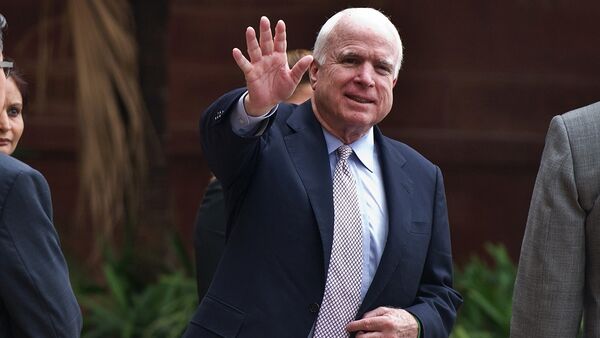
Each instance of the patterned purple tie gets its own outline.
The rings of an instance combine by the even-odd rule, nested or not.
[[[347,145],[342,145],[337,149],[338,161],[334,171],[333,180],[334,227],[332,248],[328,270],[323,301],[318,316],[314,334],[314,338],[326,338],[349,337],[344,327],[354,319],[361,303],[360,294],[362,275],[362,224],[358,199],[355,182],[347,161],[352,152],[352,148]]]

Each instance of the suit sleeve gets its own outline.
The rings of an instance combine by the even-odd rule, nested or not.
[[[442,175],[440,169],[436,167],[436,187],[434,204],[432,234],[425,264],[418,290],[417,298],[414,305],[405,309],[417,318],[421,325],[420,337],[428,338],[439,337],[448,337],[455,322],[458,308],[462,303],[462,297],[453,289],[452,276],[452,259],[448,216]]]
[[[213,103],[204,113],[200,122],[201,144],[208,164],[214,174],[221,182],[224,188],[231,186],[234,182],[246,180],[251,172],[256,161],[260,150],[260,141],[266,131],[271,124],[272,118],[266,119],[258,128],[258,132],[254,136],[244,137],[235,133],[230,120],[232,112],[234,111],[241,96],[246,92],[245,87],[226,94]]]
[[[558,116],[552,120],[546,139],[546,143],[535,185],[522,246],[513,300],[513,310],[511,326],[511,337],[575,337],[579,329],[582,311],[585,267],[585,226],[586,214],[578,202],[578,195],[573,167],[573,159],[568,134],[562,117]]]
[[[79,337],[82,323],[81,312],[70,285],[67,266],[61,250],[58,236],[53,226],[50,195],[48,184],[39,172],[29,169],[20,172],[12,182],[0,211],[0,270],[4,274],[0,280],[0,294],[2,302],[8,313],[11,329],[16,337]]]

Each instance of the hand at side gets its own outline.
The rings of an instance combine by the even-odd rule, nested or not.
[[[356,332],[356,338],[362,338],[374,337],[383,338],[417,338],[419,333],[419,326],[415,317],[405,310],[385,307],[380,307],[364,314],[362,319],[354,321],[348,324],[346,328],[348,332]]]

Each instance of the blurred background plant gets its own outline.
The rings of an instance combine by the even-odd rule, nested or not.
[[[197,305],[197,293],[193,267],[186,249],[174,224],[170,190],[168,185],[164,143],[166,128],[165,110],[166,94],[166,67],[167,1],[122,0],[64,1],[41,0],[40,5],[40,23],[30,34],[40,34],[38,40],[25,37],[22,42],[39,41],[36,56],[36,102],[38,111],[45,111],[57,89],[50,84],[50,75],[64,57],[70,58],[74,85],[67,88],[76,108],[78,155],[78,195],[73,205],[75,225],[73,233],[83,250],[69,257],[72,284],[84,315],[83,337],[94,338],[180,337]],[[31,159],[37,154],[23,150],[18,154]],[[58,36],[59,43],[53,44],[52,36]]]
[[[512,302],[513,286],[516,275],[516,265],[511,259],[505,247],[500,244],[485,243],[486,257],[472,256],[468,262],[462,266],[455,268],[454,285],[464,298],[464,303],[459,312],[457,322],[450,338],[505,338],[509,336]]]
[[[103,252],[104,263],[102,269],[105,282],[98,284],[75,271],[73,281],[79,302],[82,306],[85,319],[82,337],[87,338],[115,337],[126,338],[161,338],[180,337],[185,329],[197,305],[197,292],[193,264],[179,238],[173,232],[170,243],[173,251],[177,253],[178,260],[175,265],[163,268],[157,278],[150,280],[138,270],[136,253],[132,250],[133,246],[127,245],[118,258],[110,248]],[[469,261],[455,269],[455,286],[464,298],[464,303],[460,310],[451,338],[504,338],[509,336],[513,287],[516,274],[516,266],[509,256],[505,247],[500,244],[485,243],[486,256],[472,256]]]
[[[197,295],[196,284],[192,265],[183,245],[176,235],[172,233],[170,242],[174,251],[178,253],[179,260],[175,266],[165,269],[154,279],[150,280],[138,270],[138,258],[130,245],[117,257],[110,247],[103,252],[103,272],[104,282],[97,283],[76,272],[73,281],[74,287],[85,318],[82,338],[104,338],[108,337],[131,338],[170,338],[181,337],[197,305]]]

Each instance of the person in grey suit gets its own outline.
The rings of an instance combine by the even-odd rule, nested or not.
[[[558,337],[563,338],[576,337],[580,328],[582,319],[585,337],[600,337],[600,122],[600,102],[553,118],[549,129],[538,175],[536,181],[523,242],[514,292],[511,337],[544,338]]]
[[[61,250],[58,236],[52,222],[52,211],[49,187],[43,176],[36,170],[0,151],[0,270],[2,274],[0,281],[0,338],[21,337],[59,337],[70,338],[79,337],[82,324],[81,311],[71,288],[66,262]],[[8,69],[13,65],[3,60],[1,28],[6,26],[6,19],[0,14],[0,64],[2,68],[0,75],[0,106],[4,105]]]

